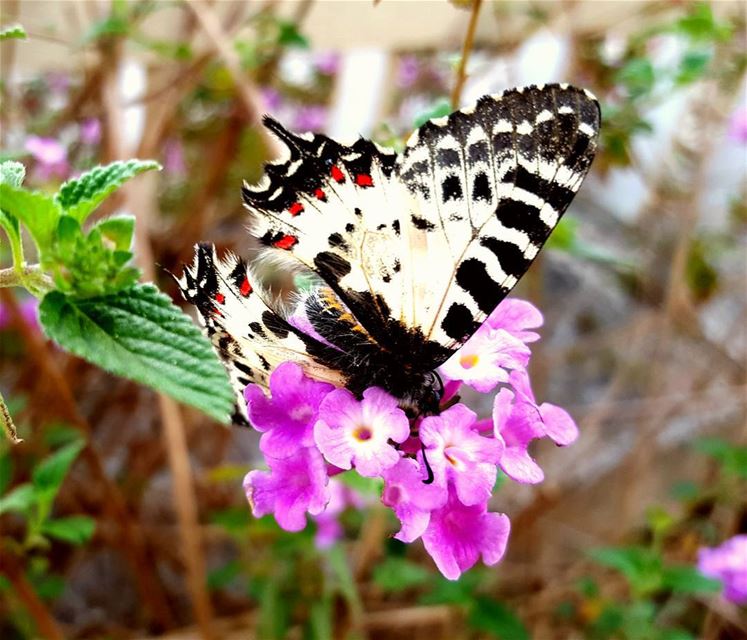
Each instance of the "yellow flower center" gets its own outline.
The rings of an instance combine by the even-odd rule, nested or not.
[[[372,436],[372,431],[366,426],[359,426],[353,431],[353,435],[356,440],[363,442],[370,440]]]
[[[470,369],[477,365],[479,357],[475,354],[465,354],[460,357],[460,362],[461,366],[465,369]]]

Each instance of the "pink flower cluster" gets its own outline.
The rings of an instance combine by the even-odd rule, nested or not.
[[[496,564],[504,554],[510,529],[508,516],[488,510],[499,468],[516,482],[535,483],[543,481],[543,472],[528,452],[530,442],[547,436],[560,446],[572,443],[579,433],[570,415],[556,405],[535,403],[526,368],[531,354],[527,345],[540,337],[532,330],[542,325],[542,314],[528,302],[511,299],[503,301],[472,338],[438,370],[446,385],[441,413],[411,420],[398,405],[398,400],[380,388],[371,387],[358,398],[349,391],[306,377],[300,366],[289,361],[277,367],[270,379],[270,398],[257,385],[249,385],[245,391],[250,423],[263,434],[259,442],[270,471],[251,470],[243,483],[255,517],[272,513],[281,527],[289,531],[303,530],[309,513],[326,532],[336,531],[324,517],[327,509],[342,510],[330,478],[344,470],[354,469],[360,476],[383,479],[382,503],[393,510],[402,525],[394,537],[408,543],[420,539],[444,576],[455,580],[481,558],[486,565]],[[463,383],[484,394],[502,385],[494,399],[492,419],[479,420],[474,412],[454,398]]]
[[[700,548],[698,555],[698,569],[704,575],[721,581],[723,585],[723,594],[724,598],[738,605],[747,606],[747,535],[735,535],[717,548]]]

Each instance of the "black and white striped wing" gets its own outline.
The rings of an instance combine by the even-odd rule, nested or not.
[[[397,175],[412,199],[399,225],[403,228],[400,256],[404,281],[410,292],[408,325],[420,328],[425,337],[453,350],[468,338],[524,274],[575,195],[590,166],[596,150],[600,121],[599,104],[589,92],[565,84],[509,90],[501,95],[483,97],[474,106],[426,123],[412,135],[397,162]]]

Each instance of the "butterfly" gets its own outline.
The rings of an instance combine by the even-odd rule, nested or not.
[[[464,344],[527,270],[579,188],[595,156],[600,125],[600,107],[590,92],[563,83],[506,90],[502,95],[481,97],[474,105],[425,123],[410,136],[401,154],[361,138],[348,147],[322,135],[292,133],[268,116],[262,121],[284,146],[286,157],[266,165],[262,181],[242,187],[243,202],[251,214],[250,231],[261,243],[261,258],[272,260],[280,267],[313,275],[312,285],[295,294],[291,302],[277,300],[260,283],[253,268],[232,253],[220,259],[212,245],[198,244],[194,261],[178,281],[185,299],[197,306],[206,331],[228,371],[237,395],[237,422],[247,419],[242,390],[251,383],[267,388],[270,373],[283,361],[297,361],[309,377],[343,386],[357,394],[374,385],[397,397],[410,416],[437,414],[441,391],[436,369]]]

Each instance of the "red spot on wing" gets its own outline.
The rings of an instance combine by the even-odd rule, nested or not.
[[[326,201],[326,195],[324,191],[320,188],[319,188],[315,190],[314,195],[316,198],[322,201]]]
[[[272,244],[277,248],[287,250],[291,249],[298,241],[297,237],[290,235],[284,235],[278,240]]]
[[[338,166],[333,165],[331,169],[331,176],[336,182],[341,183],[345,181],[345,176]]]
[[[304,209],[304,207],[302,203],[298,202],[294,202],[289,208],[288,210],[289,212],[292,216],[296,216],[301,213]]]
[[[368,174],[359,174],[355,176],[355,181],[358,186],[367,187],[373,186],[373,182],[372,177]]]
[[[245,277],[240,287],[240,293],[243,297],[247,297],[252,291],[252,287],[247,277]]]
[[[224,304],[225,302],[225,298],[224,294],[218,292],[215,296],[215,301],[220,304]]]

